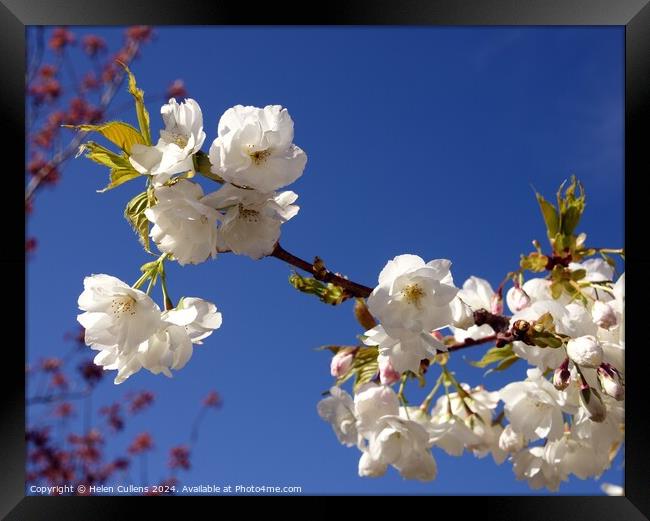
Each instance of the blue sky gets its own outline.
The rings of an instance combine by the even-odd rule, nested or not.
[[[531,240],[546,238],[531,186],[550,197],[564,179],[575,173],[586,185],[588,200],[582,226],[592,246],[623,247],[623,184],[624,30],[616,27],[548,28],[268,28],[158,27],[156,39],[132,68],[144,93],[160,93],[175,78],[184,78],[190,94],[202,107],[208,144],[214,139],[219,116],[230,106],[280,104],[287,107],[295,122],[295,141],[310,157],[303,177],[290,187],[299,194],[300,214],[283,227],[282,244],[305,259],[320,255],[329,267],[372,287],[386,261],[403,252],[452,260],[453,277],[459,286],[470,275],[485,277],[495,286],[531,247]],[[115,450],[125,448],[137,432],[150,430],[159,449],[149,458],[151,479],[165,475],[166,447],[185,441],[199,402],[209,389],[216,388],[225,400],[222,410],[206,417],[185,484],[300,485],[305,493],[533,494],[525,482],[516,482],[509,462],[497,467],[490,458],[450,457],[435,449],[439,478],[429,483],[405,481],[393,470],[377,480],[357,477],[358,451],[340,446],[328,425],[316,414],[316,402],[331,383],[328,354],[313,349],[324,344],[351,343],[360,332],[349,305],[330,307],[297,292],[286,282],[291,268],[274,259],[255,260],[223,254],[203,265],[167,268],[172,295],[199,296],[217,303],[225,322],[195,353],[188,365],[172,379],[141,372],[116,388],[108,377],[99,390],[96,403],[113,401],[128,391],[146,388],[156,392],[157,404],[116,437]],[[59,186],[40,192],[28,231],[39,238],[39,248],[28,266],[27,317],[28,360],[61,355],[69,348],[60,338],[75,327],[76,303],[85,275],[106,272],[133,283],[140,265],[149,260],[121,215],[126,202],[143,188],[136,181],[102,195],[94,192],[108,182],[106,170],[86,160],[71,161]],[[496,390],[508,380],[524,378],[525,363],[519,362],[504,375],[487,375],[466,363],[481,357],[481,347],[455,355],[452,367],[461,380]],[[600,494],[599,482],[573,479],[559,489],[565,494]],[[602,480],[622,484],[621,455]],[[111,43],[122,39],[120,28],[96,28]],[[158,101],[149,105],[154,133],[161,126]],[[415,401],[422,394],[416,389],[406,394]],[[121,117],[133,122],[134,114],[126,111]],[[129,99],[124,92],[116,106]]]

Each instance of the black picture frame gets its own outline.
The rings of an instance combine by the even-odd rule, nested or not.
[[[625,246],[627,251],[626,268],[626,299],[633,304],[626,319],[627,334],[632,340],[626,366],[626,428],[625,497],[542,496],[444,498],[457,503],[444,506],[452,511],[462,503],[463,515],[473,508],[487,518],[538,520],[638,520],[650,518],[650,455],[647,442],[650,432],[645,406],[650,400],[643,371],[647,368],[642,339],[643,295],[649,291],[646,273],[650,267],[650,253],[644,249],[645,211],[644,169],[650,165],[650,0],[452,0],[420,2],[414,0],[332,1],[309,10],[306,2],[302,8],[284,9],[273,2],[257,6],[248,3],[156,0],[0,0],[1,104],[6,126],[3,141],[5,151],[24,150],[25,27],[29,25],[231,25],[316,25],[353,24],[430,25],[600,25],[625,27]],[[124,515],[124,498],[96,497],[25,497],[24,384],[24,359],[17,343],[5,346],[5,358],[10,365],[3,370],[2,419],[0,423],[0,514],[10,520],[55,519],[100,519]],[[24,228],[13,224],[25,212],[13,194],[0,205],[2,221],[12,234],[11,244],[5,241],[0,251],[0,269],[20,280],[19,273],[25,273]],[[24,158],[13,152],[5,158],[4,189],[19,178],[17,170],[24,169]],[[16,302],[5,295],[2,304],[15,331],[25,330],[25,317]],[[437,497],[435,501],[438,509],[443,498]]]

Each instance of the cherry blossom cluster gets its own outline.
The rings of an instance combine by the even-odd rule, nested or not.
[[[510,460],[517,479],[554,491],[573,474],[582,479],[601,476],[624,442],[624,274],[616,277],[614,254],[624,258],[624,250],[588,248],[585,234],[575,232],[585,207],[584,189],[575,178],[559,187],[556,207],[537,193],[551,249],[546,254],[537,240],[534,252],[522,256],[518,270],[509,273],[495,291],[485,279],[473,276],[457,287],[447,258],[426,261],[416,255],[402,254],[389,261],[379,275],[377,287],[369,288],[328,270],[318,256],[311,264],[279,247],[280,226],[298,213],[295,192],[281,190],[301,177],[306,164],[306,153],[293,143],[294,124],[286,109],[274,104],[261,108],[238,105],[227,110],[219,120],[217,134],[206,154],[202,112],[196,100],[170,101],[160,109],[164,126],[153,144],[142,92],[127,68],[140,130],[119,121],[82,130],[98,132],[122,149],[120,156],[91,141],[81,147],[89,158],[111,169],[109,190],[133,179],[146,179],[146,189],[127,204],[125,213],[147,252],[152,241],[161,255],[141,268],[143,275],[131,286],[107,274],[87,277],[79,303],[86,344],[99,351],[94,363],[117,372],[116,384],[143,368],[168,375],[184,366],[192,354],[192,345],[204,339],[222,324],[216,305],[199,298],[183,298],[174,305],[167,288],[164,262],[174,260],[183,265],[201,263],[227,252],[260,259],[271,255],[311,274],[307,278],[294,273],[289,280],[295,288],[334,306],[355,298],[354,314],[363,328],[355,346],[331,346],[330,373],[336,380],[317,407],[321,417],[330,423],[340,443],[360,450],[359,476],[378,477],[392,467],[404,478],[431,481],[437,476],[435,453],[438,449],[458,457],[466,451],[480,458],[490,455],[498,465]],[[490,343],[494,345],[474,365],[504,372],[520,360],[530,365],[525,378],[493,391],[458,380],[450,364],[457,350]],[[406,399],[407,382],[415,379],[423,388],[432,374],[437,379],[424,400],[415,406]],[[207,195],[195,179],[199,175],[223,186]],[[162,285],[163,311],[148,294],[159,279]],[[352,394],[341,386],[353,380]],[[149,280],[147,291],[139,289]]]
[[[166,260],[176,260],[180,265],[197,264],[216,257],[219,252],[230,252],[259,259],[271,253],[279,239],[281,225],[298,213],[297,194],[291,191],[277,191],[301,177],[306,163],[306,154],[293,143],[293,122],[287,110],[276,104],[260,108],[238,105],[227,110],[219,120],[217,135],[206,154],[200,151],[206,139],[201,108],[195,100],[187,99],[179,103],[173,98],[160,109],[164,126],[155,145],[151,142],[148,116],[134,78],[130,76],[141,127],[140,131],[122,122],[112,122],[102,126],[82,126],[83,130],[97,131],[121,147],[124,155],[120,156],[93,142],[83,143],[79,152],[100,163],[120,168],[111,172],[110,190],[133,178],[146,178],[146,190],[127,205],[126,213],[148,251],[150,238],[162,254],[156,260],[142,266],[143,275],[132,287],[113,276],[102,274],[87,277],[78,304],[83,313],[77,318],[85,330],[85,343],[100,352],[93,362],[107,370],[116,370],[115,384],[119,384],[141,369],[168,376],[185,366],[192,355],[194,344],[199,344],[222,324],[222,317],[214,304],[200,298],[184,297],[174,306],[169,296],[164,266]],[[222,185],[218,190],[205,194],[200,184],[192,180],[197,172]],[[164,305],[162,310],[148,294],[159,278],[162,284]],[[139,288],[148,280],[150,284],[145,292]]]
[[[426,481],[436,478],[436,464],[432,455],[438,449],[456,457],[467,451],[480,458],[490,454],[498,465],[509,459],[517,479],[526,479],[533,490],[544,487],[554,491],[572,474],[582,479],[599,477],[611,464],[624,439],[624,273],[614,282],[614,268],[600,257],[566,265],[566,272],[575,276],[582,299],[563,292],[556,295],[553,279],[536,277],[521,283],[520,273],[504,298],[512,315],[503,315],[502,288],[495,292],[487,280],[472,276],[459,288],[454,286],[447,259],[426,263],[415,255],[401,255],[388,262],[380,274],[378,284],[367,301],[367,309],[380,323],[362,334],[360,346],[337,349],[331,361],[331,374],[338,380],[318,406],[319,415],[331,424],[341,444],[360,449],[359,476],[378,477],[391,465],[405,478]],[[496,343],[483,360],[500,362],[499,371],[520,359],[532,365],[524,381],[515,381],[496,391],[458,382],[447,366],[452,351],[488,341]],[[441,367],[441,375],[431,392],[419,407],[407,405],[402,386],[410,378],[423,378],[435,363]],[[339,386],[352,375],[356,376],[354,397]],[[375,346],[376,363],[368,352],[366,346]],[[446,392],[434,402],[436,391],[442,386]],[[392,386],[402,381],[398,394]],[[372,366],[364,373],[360,368]]]

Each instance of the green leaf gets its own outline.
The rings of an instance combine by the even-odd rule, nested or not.
[[[580,286],[573,280],[564,280],[562,283],[564,290],[573,298],[571,299],[577,300],[586,305],[588,301],[586,297],[582,292]]]
[[[85,156],[95,162],[111,169],[109,175],[110,182],[106,187],[97,191],[101,194],[141,175],[131,165],[127,157],[117,154],[106,148],[94,142],[90,141],[80,146],[79,153],[85,153]]]
[[[117,169],[111,171],[109,175],[110,179],[110,183],[106,187],[96,192],[103,193],[107,191],[115,188],[127,182],[140,176],[141,174],[134,170]]]
[[[530,336],[531,341],[537,346],[543,348],[557,348],[562,347],[563,343],[562,339],[558,337],[554,334],[549,332],[544,332],[538,333],[536,332]]]
[[[311,277],[303,277],[294,271],[289,277],[289,281],[292,286],[301,292],[315,295],[319,297],[321,301],[331,305],[336,305],[340,304],[349,298],[344,289],[331,283],[325,284]]]
[[[578,281],[584,278],[585,278],[587,273],[585,269],[578,269],[573,271],[572,271],[570,276],[572,281]]]
[[[198,151],[193,157],[194,169],[203,176],[216,182],[222,184],[225,182],[223,178],[211,172],[211,164],[208,155],[201,151]]]
[[[527,270],[534,272],[541,272],[545,270],[548,262],[548,257],[537,252],[533,252],[527,256],[521,255],[520,266],[522,269]]]
[[[546,225],[548,238],[551,239],[559,232],[559,215],[557,209],[540,194],[536,192],[536,196]]]
[[[353,376],[355,376],[354,388],[355,390],[360,386],[374,379],[378,372],[378,351],[377,347],[371,346],[365,346],[356,351],[354,361],[349,371],[344,375],[336,380],[336,385],[340,385]]]
[[[551,331],[551,332],[555,331],[555,327],[553,318],[550,312],[548,312],[541,315],[535,322],[534,329],[537,331]]]
[[[90,132],[97,132],[116,145],[122,150],[128,154],[133,144],[145,144],[145,140],[140,132],[132,126],[124,122],[117,121],[113,121],[100,125],[63,125],[64,127],[73,128],[83,131]]]
[[[139,237],[141,243],[147,252],[150,252],[149,231],[149,222],[145,215],[145,211],[150,205],[151,198],[149,193],[146,191],[137,195],[127,203],[124,214],[125,217]]]
[[[557,195],[560,214],[560,219],[561,223],[559,231],[566,236],[571,236],[579,222],[585,207],[585,199],[584,188],[574,175],[571,178],[571,182],[562,196],[562,189],[566,182],[561,185]]]
[[[513,355],[509,357],[504,359],[495,366],[494,370],[497,371],[503,371],[510,367],[511,366],[520,359],[517,355]]]
[[[365,364],[355,372],[356,376],[354,386],[355,393],[360,386],[373,380],[376,376],[378,372],[378,363],[375,359],[375,361],[369,362]]]
[[[144,91],[138,88],[137,86],[135,77],[127,65],[121,62],[118,62],[125,70],[128,76],[128,91],[133,97],[135,101],[136,112],[141,134],[144,139],[144,145],[151,145],[150,120],[149,115],[144,103]]]
[[[85,157],[97,163],[112,169],[127,169],[132,168],[128,158],[118,154],[92,141],[89,141],[80,146],[79,151],[77,155],[84,153]]]
[[[562,217],[562,233],[568,236],[572,235],[580,220],[582,213],[583,209],[574,206],[570,206],[563,214]]]
[[[483,368],[489,365],[494,363],[501,362],[506,359],[517,355],[514,355],[511,344],[507,344],[506,346],[498,348],[497,347],[493,347],[488,350],[480,360],[476,361],[470,361],[469,363],[473,366]]]
[[[559,299],[562,294],[562,282],[558,281],[554,281],[550,286],[550,290],[552,298],[557,300],[558,299]]]

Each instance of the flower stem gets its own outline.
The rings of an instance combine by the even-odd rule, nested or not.
[[[139,289],[149,277],[150,275],[147,271],[140,276],[140,277],[132,286],[132,288],[137,289]]]
[[[163,295],[164,303],[165,310],[169,310],[174,308],[174,305],[169,295],[167,286],[166,275],[164,267],[164,263],[166,256],[166,254],[162,256],[161,255],[159,272],[161,281],[161,286]]]
[[[443,374],[442,371],[432,389],[428,394],[420,406],[420,409],[425,412],[428,412],[432,401],[441,385],[443,380]]]

